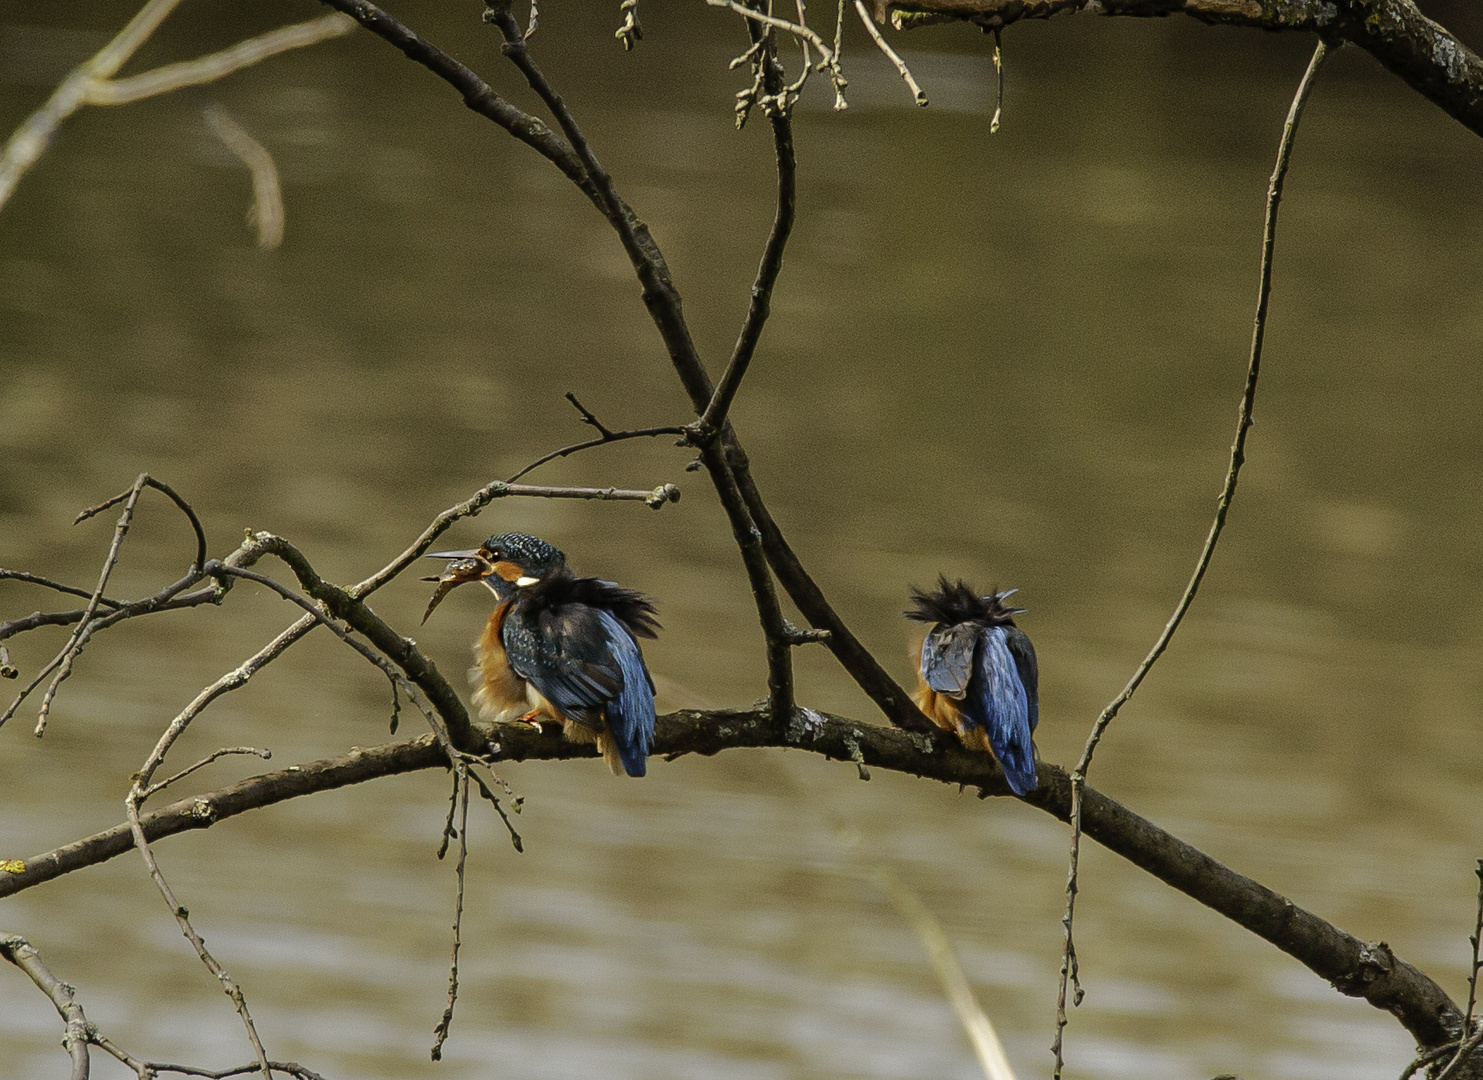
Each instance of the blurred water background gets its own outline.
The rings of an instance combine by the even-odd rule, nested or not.
[[[762,347],[733,414],[776,516],[849,623],[903,681],[910,676],[903,597],[941,570],[1019,592],[1042,663],[1042,756],[1066,764],[1163,625],[1190,572],[1223,476],[1246,363],[1265,191],[1282,119],[1313,42],[1181,21],[1070,18],[1009,29],[1004,128],[991,138],[991,40],[964,26],[897,37],[934,104],[920,111],[857,24],[847,27],[851,109],[835,114],[822,87],[799,108],[800,217]],[[187,93],[77,115],[0,215],[0,564],[91,584],[111,529],[70,519],[148,469],[194,501],[221,556],[251,527],[290,536],[331,580],[356,581],[392,557],[441,509],[585,431],[561,395],[572,390],[611,427],[684,422],[688,410],[618,243],[562,176],[378,39],[360,32]],[[964,1078],[977,1068],[915,937],[866,878],[838,826],[906,879],[941,920],[1022,1076],[1049,1075],[1066,830],[1030,807],[785,752],[655,763],[645,782],[616,781],[598,762],[502,769],[525,801],[523,856],[484,813],[473,830],[460,1007],[442,1065],[426,1061],[445,992],[453,871],[434,859],[447,793],[443,775],[420,774],[288,804],[159,845],[163,866],[219,959],[244,986],[271,1054],[337,1077]],[[1187,840],[1362,937],[1384,939],[1462,999],[1483,826],[1482,426],[1483,252],[1479,140],[1353,49],[1323,71],[1300,135],[1284,208],[1257,425],[1227,535],[1183,632],[1101,749],[1092,782]],[[1087,997],[1068,1030],[1069,1078],[1388,1078],[1410,1058],[1412,1043],[1391,1017],[1336,993],[1293,960],[1091,845],[1077,923]],[[716,371],[733,343],[773,204],[767,125],[732,130],[739,20],[697,3],[646,6],[639,50],[618,48],[616,5],[545,5],[533,48],[668,256],[699,344]],[[455,547],[510,528],[553,539],[574,564],[657,596],[666,631],[647,653],[676,703],[748,704],[765,692],[759,632],[724,515],[686,455],[661,439],[551,463],[539,482],[684,487],[677,507],[503,501],[449,537]],[[62,690],[45,740],[30,737],[30,708],[0,732],[0,857],[27,857],[120,821],[128,779],[183,702],[293,619],[285,603],[239,586],[227,607],[134,622],[95,640]],[[223,1067],[249,1058],[237,1019],[177,930],[137,858],[126,857],[4,901],[0,927],[30,937],[104,1031],[141,1056]],[[271,746],[277,766],[387,739],[384,678],[321,633],[206,714],[174,754],[182,765],[223,744]],[[0,11],[0,130],[12,130],[133,8],[10,0]],[[284,0],[244,6],[191,0],[127,70],[191,56],[321,9]],[[288,238],[274,255],[253,247],[246,175],[201,118],[216,101],[271,150],[283,175]],[[18,972],[0,970],[0,1076],[55,1076],[63,1066],[56,1014]],[[478,20],[479,6],[418,1],[394,9],[527,109],[533,100]],[[180,574],[192,552],[182,519],[148,495],[109,592],[142,595]],[[487,604],[467,589],[415,636],[446,672],[459,673]],[[867,720],[875,713],[822,649],[798,652],[802,701]],[[377,611],[413,633],[427,590],[408,575],[376,596]],[[25,676],[61,645],[54,633],[10,643]],[[38,590],[5,582],[0,613],[9,618],[52,602]],[[202,791],[251,771],[235,758],[199,774]],[[1438,12],[1478,39],[1480,18],[1460,3]]]

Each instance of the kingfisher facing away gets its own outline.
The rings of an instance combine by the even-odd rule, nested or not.
[[[1004,603],[1017,589],[980,596],[962,580],[953,585],[942,575],[935,592],[912,589],[912,609],[903,613],[909,619],[933,625],[912,655],[919,656],[919,685],[912,697],[922,712],[941,728],[956,733],[967,748],[994,752],[1014,793],[1021,796],[1038,787],[1032,734],[1039,720],[1037,659],[1030,640],[1014,623],[1013,617],[1026,609],[1006,607]]]
[[[542,718],[559,721],[568,740],[595,743],[615,774],[643,777],[655,729],[654,687],[636,638],[658,636],[653,604],[637,592],[597,578],[574,576],[562,552],[547,542],[520,532],[491,535],[478,549],[430,553],[427,557],[452,560],[438,582],[423,622],[453,587],[480,580],[495,594],[497,606],[475,646],[476,666],[469,672],[481,717],[492,722],[517,721],[539,727]]]

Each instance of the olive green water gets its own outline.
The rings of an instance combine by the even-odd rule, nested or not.
[[[1266,175],[1310,42],[1184,23],[1069,20],[1011,29],[1005,128],[991,139],[989,41],[965,28],[930,30],[903,41],[934,105],[920,111],[854,25],[850,111],[832,114],[824,94],[799,108],[800,217],[762,348],[733,413],[775,514],[850,624],[906,680],[904,592],[940,570],[1019,589],[1042,665],[1042,756],[1066,763],[1159,631],[1192,568],[1224,471],[1247,357]],[[287,243],[264,256],[242,222],[249,186],[186,94],[77,116],[0,216],[0,563],[90,584],[110,534],[106,521],[71,528],[71,516],[149,470],[195,502],[220,556],[251,526],[292,537],[332,580],[357,581],[401,549],[434,513],[584,431],[561,395],[571,389],[612,427],[684,422],[688,411],[615,238],[562,177],[380,41],[362,34],[264,64],[209,91],[276,155],[287,201]],[[1049,1075],[1066,831],[1031,808],[795,754],[737,752],[655,765],[644,782],[617,781],[597,762],[502,769],[525,801],[519,856],[486,813],[473,825],[460,1006],[442,1065],[426,1058],[444,997],[454,874],[434,859],[447,793],[441,773],[400,778],[282,806],[160,845],[161,863],[221,962],[243,985],[271,1054],[344,1077],[973,1078],[977,1067],[916,938],[860,870],[872,860],[896,868],[940,919],[1022,1077]],[[1483,304],[1479,141],[1355,52],[1325,70],[1301,132],[1284,212],[1258,421],[1228,533],[1185,629],[1099,751],[1093,783],[1239,870],[1426,968],[1461,1000],[1483,834],[1483,559],[1479,559]],[[1087,996],[1067,1033],[1068,1077],[1315,1080],[1396,1076],[1412,1048],[1394,1019],[1335,991],[1271,947],[1093,846],[1086,854],[1078,930]],[[771,151],[764,125],[731,130],[737,20],[695,3],[645,8],[646,41],[628,56],[612,41],[613,10],[549,6],[533,46],[669,258],[697,338],[714,370],[730,349],[771,213]],[[128,777],[182,703],[293,618],[288,606],[242,587],[226,607],[133,623],[92,643],[37,742],[30,707],[0,732],[0,858],[27,857],[119,821]],[[569,458],[535,474],[543,482],[684,487],[678,507],[504,501],[450,537],[456,546],[514,527],[557,541],[577,565],[657,596],[667,632],[647,653],[675,703],[747,704],[764,693],[759,633],[723,513],[685,455],[662,440]],[[0,928],[30,937],[103,1030],[140,1056],[222,1067],[248,1060],[240,1026],[132,855],[4,901]],[[220,745],[270,746],[280,766],[386,740],[386,682],[327,636],[313,638],[205,715],[171,758],[183,766]],[[0,8],[0,126],[8,131],[127,14],[123,3],[68,16],[40,0]],[[47,1002],[10,968],[0,970],[0,1077],[60,1075],[59,1025]],[[407,577],[379,593],[375,605],[455,675],[488,605],[470,589],[415,632],[427,588]],[[147,499],[110,592],[151,592],[190,561],[189,533],[161,501]],[[317,9],[278,3],[224,25],[200,2],[168,25],[137,66],[185,57]],[[422,3],[406,16],[529,105],[476,13]],[[798,654],[804,702],[873,721],[873,709],[820,649]],[[54,633],[10,643],[27,676],[61,644]],[[0,618],[52,602],[40,590],[5,583]],[[199,775],[202,791],[251,771],[230,759]]]

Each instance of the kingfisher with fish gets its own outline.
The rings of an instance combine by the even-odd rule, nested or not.
[[[422,622],[456,586],[481,581],[496,597],[496,606],[475,646],[476,664],[470,673],[476,706],[487,722],[522,722],[540,729],[543,719],[560,723],[568,740],[595,743],[615,775],[644,776],[655,730],[654,686],[637,639],[658,636],[653,602],[639,593],[599,578],[574,575],[563,552],[544,540],[519,532],[492,535],[476,549],[430,553],[426,557],[450,560],[438,582]]]

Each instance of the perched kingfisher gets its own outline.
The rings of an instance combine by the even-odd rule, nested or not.
[[[961,580],[954,585],[941,575],[936,591],[911,590],[912,609],[902,613],[910,620],[933,624],[912,655],[919,658],[919,685],[912,697],[922,712],[941,728],[956,733],[967,748],[994,752],[1015,795],[1024,795],[1038,786],[1032,734],[1038,723],[1038,672],[1035,651],[1028,637],[1016,627],[1013,617],[1026,609],[1006,607],[1004,603],[1017,589],[981,596]]]
[[[654,687],[636,638],[656,638],[655,606],[639,593],[598,578],[574,576],[562,552],[542,539],[521,533],[491,535],[478,549],[432,553],[426,557],[452,560],[438,581],[423,622],[454,587],[473,581],[483,582],[496,596],[497,606],[475,646],[477,664],[469,673],[481,717],[492,722],[518,721],[540,728],[541,717],[561,722],[565,736],[573,741],[595,742],[615,775],[643,776],[655,729]]]

